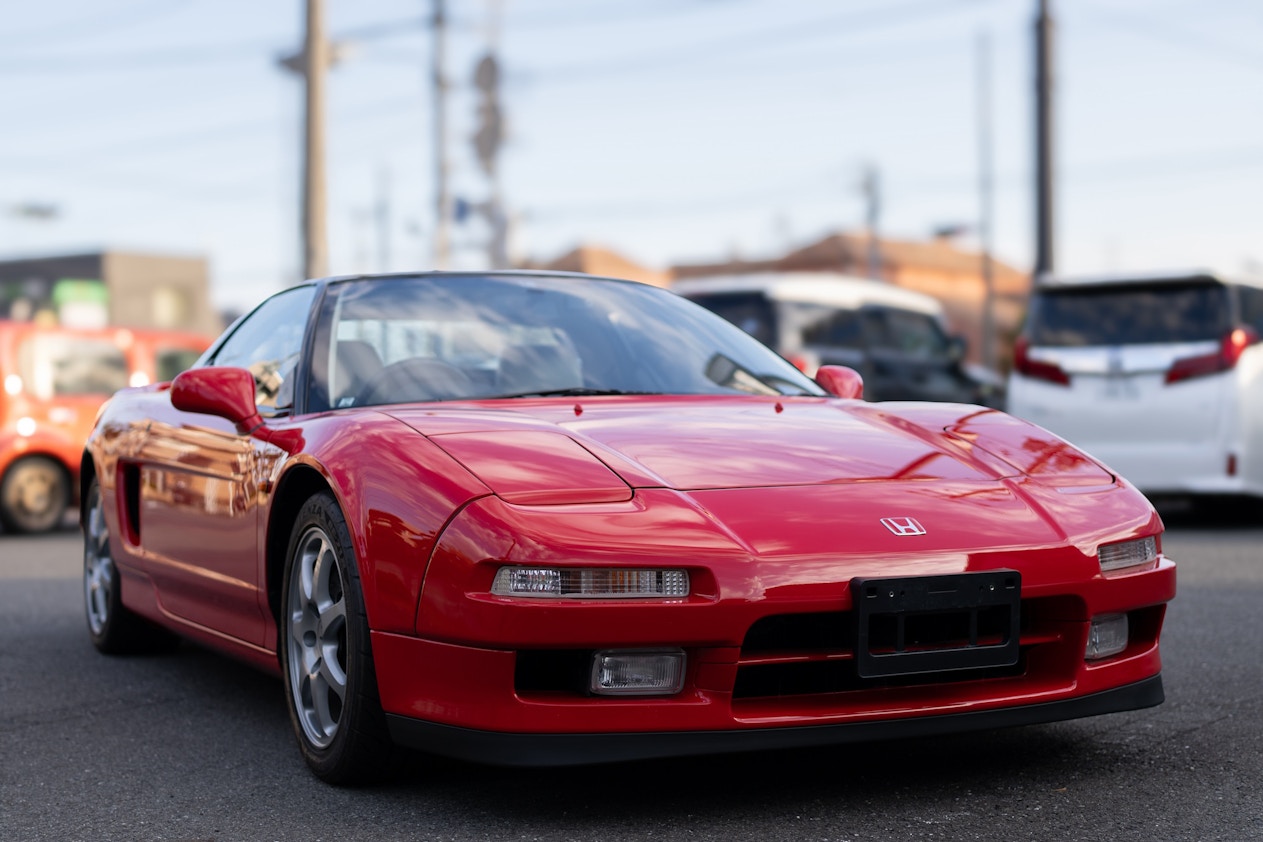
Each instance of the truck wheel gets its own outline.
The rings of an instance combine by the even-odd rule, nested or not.
[[[61,524],[69,502],[69,477],[64,468],[54,460],[43,456],[28,456],[18,460],[11,465],[0,483],[0,521],[7,531],[22,533],[37,533],[52,530]]]

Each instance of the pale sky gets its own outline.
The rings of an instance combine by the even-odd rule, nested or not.
[[[1033,263],[1033,0],[448,0],[449,122],[453,193],[475,202],[490,189],[468,143],[475,126],[474,64],[496,38],[504,76],[502,95],[510,133],[501,158],[502,191],[514,219],[513,254],[547,260],[581,243],[605,245],[647,265],[775,255],[836,230],[862,231],[865,214],[860,185],[866,166],[881,173],[883,234],[918,240],[944,224],[976,224],[979,211],[979,44],[989,43],[996,255],[1023,270]],[[0,0],[0,259],[109,247],[208,256],[216,303],[241,308],[298,279],[301,85],[275,61],[301,44],[303,0]],[[1057,24],[1057,269],[1071,274],[1209,266],[1232,273],[1263,272],[1263,3],[1258,0],[1051,0]],[[347,43],[347,57],[329,75],[329,223],[332,273],[432,268],[434,169],[431,0],[326,0],[329,34]],[[454,230],[456,267],[484,267],[486,230],[477,220]],[[15,216],[12,209],[27,203],[56,206],[52,220]],[[386,249],[374,212],[386,198]]]

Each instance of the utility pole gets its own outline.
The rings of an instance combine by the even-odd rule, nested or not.
[[[282,59],[279,64],[303,77],[305,90],[303,153],[303,175],[301,209],[302,264],[303,278],[317,278],[328,274],[327,202],[325,167],[325,74],[335,59],[335,53],[325,35],[323,0],[306,0],[306,13],[304,47],[300,54]]]
[[[1053,22],[1049,9],[1049,0],[1038,0],[1038,13],[1035,26],[1036,58],[1036,253],[1034,275],[1036,284],[1041,277],[1054,271],[1054,218],[1053,127]]]
[[[390,226],[391,217],[390,198],[390,168],[383,166],[379,172],[378,187],[378,199],[375,211],[377,225],[378,255],[378,271],[385,272],[390,271],[391,259]]]
[[[879,235],[880,205],[880,176],[876,165],[869,165],[865,172],[862,184],[862,189],[867,205],[868,248],[867,273],[870,278],[880,280],[882,276],[881,255]]]
[[[322,277],[328,274],[327,208],[325,164],[325,76],[330,60],[329,48],[324,29],[323,0],[306,0],[306,33],[304,50],[306,83],[303,200],[304,278]]]
[[[434,15],[433,20],[434,43],[432,80],[434,93],[435,154],[436,180],[435,207],[436,217],[433,254],[434,268],[446,269],[449,261],[451,205],[448,182],[449,166],[447,145],[446,104],[448,85],[445,74],[445,0],[433,0]]]
[[[981,256],[981,271],[984,287],[984,300],[982,318],[982,362],[990,370],[996,370],[996,347],[994,270],[992,258],[993,244],[993,166],[991,96],[990,39],[985,31],[978,38],[978,118],[979,184],[979,232]]]
[[[489,51],[477,63],[474,75],[475,88],[479,91],[478,116],[478,127],[472,139],[478,161],[489,181],[490,195],[483,207],[491,232],[488,242],[488,263],[492,269],[507,268],[509,264],[507,243],[508,223],[500,185],[498,158],[504,137],[504,121],[499,95],[500,73],[498,60],[494,51]]]

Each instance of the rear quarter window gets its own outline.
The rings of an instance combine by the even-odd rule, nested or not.
[[[1227,286],[1215,283],[1175,283],[1147,286],[1123,285],[1039,291],[1032,300],[1026,331],[1031,345],[1072,347],[1178,343],[1220,339],[1226,333],[1231,321]]]

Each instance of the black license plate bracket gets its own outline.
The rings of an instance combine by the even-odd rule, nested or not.
[[[934,672],[1013,666],[1019,659],[1021,575],[1017,570],[998,570],[931,576],[879,578],[858,577],[850,581],[856,668],[860,678],[876,678]]]

